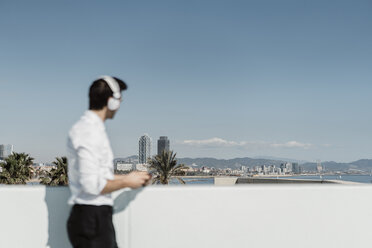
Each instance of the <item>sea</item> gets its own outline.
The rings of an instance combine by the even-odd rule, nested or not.
[[[279,179],[299,179],[318,180],[320,181],[325,180],[337,180],[353,182],[359,183],[372,184],[372,176],[370,175],[356,175],[348,174],[346,175],[321,175],[323,176],[315,175],[305,175],[297,176],[279,177]],[[186,183],[187,184],[214,184],[214,178],[183,178],[183,179]],[[174,181],[173,180],[172,184],[179,184],[178,182]]]
[[[205,185],[214,185],[214,178],[212,177],[208,178],[181,178],[185,181],[186,185],[204,184]],[[180,184],[178,180],[176,179],[172,179],[170,183],[171,184]]]

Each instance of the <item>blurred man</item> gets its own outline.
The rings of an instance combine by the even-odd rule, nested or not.
[[[122,99],[121,92],[127,89],[127,85],[121,80],[115,77],[103,76],[93,82],[90,88],[89,95],[89,109],[71,129],[68,136],[68,152],[69,150],[68,162],[69,188],[70,186],[71,196],[68,203],[73,206],[67,223],[67,227],[69,239],[74,248],[89,248],[98,247],[113,248],[117,247],[115,232],[112,221],[113,207],[113,201],[111,192],[127,187],[135,189],[146,185],[152,177],[147,172],[135,172],[125,175],[118,175],[114,176],[113,154],[107,134],[106,134],[104,122],[108,119],[113,119],[120,106]]]

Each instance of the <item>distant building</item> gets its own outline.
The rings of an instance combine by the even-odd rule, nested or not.
[[[151,156],[151,138],[146,134],[145,134],[139,138],[139,162],[140,164],[144,164],[148,163],[148,158],[152,157]]]
[[[254,166],[254,171],[259,173],[262,172],[262,166]]]
[[[293,163],[286,163],[285,166],[288,173],[291,173],[293,171],[292,164]]]
[[[144,163],[138,163],[140,164],[136,164],[136,170],[139,171],[148,171],[148,164]]]
[[[134,167],[132,163],[120,163],[120,162],[116,164],[115,167],[115,171],[119,171],[128,172],[132,171],[134,168],[132,167]]]
[[[261,168],[262,168],[262,172],[265,174],[268,174],[269,170],[269,167],[265,165],[262,165]]]
[[[14,146],[12,145],[0,145],[0,160],[3,160],[13,153],[14,149]]]
[[[283,162],[280,166],[281,173],[285,174],[287,172],[286,167],[284,163]]]
[[[294,174],[301,174],[301,171],[300,167],[298,163],[292,163],[292,170]]]
[[[165,149],[165,151],[169,151],[170,149],[170,143],[167,136],[161,136],[158,141],[157,143],[158,147],[158,155],[160,155]]]
[[[318,173],[321,173],[323,170],[323,166],[322,166],[320,161],[317,161],[317,165],[316,169]]]

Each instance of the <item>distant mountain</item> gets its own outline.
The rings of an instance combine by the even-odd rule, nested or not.
[[[361,167],[370,168],[372,165],[372,159],[363,159],[356,161],[351,163],[351,164]]]
[[[338,163],[333,161],[329,161],[327,162],[323,162],[321,163],[323,167],[326,171],[346,171],[350,169],[350,165],[347,163]],[[316,171],[317,163],[313,163],[309,162],[310,163],[306,163],[302,164],[304,170],[307,171]]]
[[[134,155],[124,158],[128,160],[130,159],[131,160],[138,160],[139,158],[139,156],[137,155]]]
[[[360,160],[348,163],[340,163],[332,161],[323,162],[321,163],[323,167],[324,167],[326,171],[340,171],[344,172],[352,170],[360,171],[369,172],[372,170],[372,159],[363,159],[361,160]],[[315,171],[316,169],[316,163],[304,163],[302,165],[306,171]]]
[[[139,156],[137,155],[133,155],[128,157],[122,158],[115,158],[114,161],[118,161],[133,162],[137,162],[139,158]]]
[[[262,159],[273,160],[286,161],[292,163],[297,163],[302,164],[310,162],[305,160],[300,160],[288,158],[275,157],[271,156],[257,156],[252,158],[257,159]]]

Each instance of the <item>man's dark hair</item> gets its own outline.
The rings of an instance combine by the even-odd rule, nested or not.
[[[90,88],[89,93],[89,109],[92,110],[100,110],[106,106],[109,98],[113,96],[113,92],[106,82],[102,79],[98,79],[93,82]],[[115,77],[112,77],[118,82],[120,88],[120,92],[127,89],[127,87],[126,83],[122,80]]]

